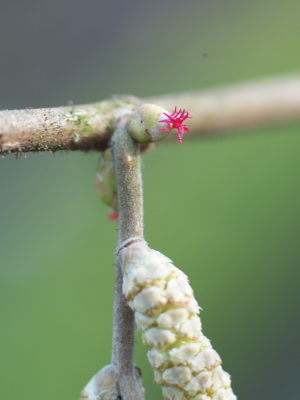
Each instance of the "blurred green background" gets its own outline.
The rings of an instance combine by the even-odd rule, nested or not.
[[[261,129],[221,138],[189,139],[187,134],[181,147],[176,143],[160,146],[143,159],[146,238],[151,246],[169,257],[188,274],[202,311],[203,330],[223,359],[223,368],[232,375],[233,388],[240,400],[265,399],[295,399],[299,397],[300,379],[299,323],[300,205],[299,170],[300,124]],[[132,1],[10,0],[1,0],[0,29],[0,109],[66,105],[70,99],[76,104],[97,101],[114,94],[128,93],[142,97],[209,87],[300,70],[300,0],[201,0]],[[116,237],[116,225],[107,219],[108,209],[97,199],[94,187],[94,175],[97,153],[62,153],[51,155],[28,154],[27,159],[16,160],[10,155],[0,162],[1,189],[0,272],[1,321],[0,336],[0,382],[3,397],[26,400],[77,399],[80,391],[94,373],[110,361],[114,267],[113,253]],[[138,333],[136,359],[143,371],[148,400],[162,399],[160,387],[156,386]]]

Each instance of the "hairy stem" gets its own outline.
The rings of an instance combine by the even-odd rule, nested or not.
[[[143,236],[143,209],[142,182],[140,168],[140,160],[138,144],[133,140],[128,132],[125,124],[118,128],[115,132],[112,138],[114,159],[116,174],[118,196],[119,216],[119,245],[128,238],[136,236]]]
[[[81,150],[85,151],[93,149],[100,150],[106,149],[113,133],[120,118],[130,114],[141,103],[138,99],[132,96],[116,96],[112,98],[98,103],[74,106],[38,109],[10,110],[0,111],[0,154],[37,151],[54,152],[58,150]]]
[[[129,114],[140,105],[144,103],[154,103],[170,111],[176,106],[187,109],[193,118],[188,121],[191,136],[207,136],[215,133],[219,134],[264,125],[272,125],[300,119],[300,75],[290,75],[258,80],[214,89],[174,94],[139,100],[132,96],[119,96],[102,102],[80,106],[62,107],[47,109],[33,109],[5,111],[0,111],[0,154],[36,151],[79,150],[85,151],[90,149],[103,150],[109,146],[109,142],[119,119]],[[174,141],[176,135],[169,135]]]
[[[119,230],[117,250],[121,244],[127,239],[133,237],[143,237],[143,209],[142,184],[140,168],[140,159],[138,145],[130,136],[127,130],[126,123],[122,123],[120,127],[115,131],[112,140],[117,183],[119,214]],[[123,400],[141,400],[143,396],[135,378],[134,363],[135,327],[134,314],[126,302],[122,290],[122,274],[117,255],[114,306],[114,316],[113,349],[112,362],[116,369],[116,373],[120,392]]]

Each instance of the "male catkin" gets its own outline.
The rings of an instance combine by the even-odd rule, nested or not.
[[[141,240],[136,242],[127,240],[127,245],[120,246],[119,254],[123,276],[123,292],[127,301],[134,312],[137,325],[143,331],[143,343],[152,349],[148,353],[149,361],[154,370],[155,381],[162,386],[164,395],[167,400],[237,400],[231,389],[230,375],[222,369],[220,356],[212,347],[209,340],[202,333],[200,319],[198,315],[200,308],[194,297],[193,292],[186,275],[172,264],[171,260],[159,252],[149,248],[145,241]]]

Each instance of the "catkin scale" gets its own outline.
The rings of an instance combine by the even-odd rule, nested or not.
[[[221,367],[221,360],[218,354],[212,347],[209,340],[202,333],[200,319],[198,315],[200,309],[194,297],[193,292],[186,275],[172,264],[171,260],[157,251],[150,249],[144,241],[140,240],[127,245],[120,246],[119,254],[123,276],[123,292],[128,303],[134,312],[137,325],[142,331],[143,343],[152,349],[147,353],[149,361],[154,370],[155,381],[162,386],[164,395],[167,400],[236,400],[236,396],[232,393],[230,377]]]

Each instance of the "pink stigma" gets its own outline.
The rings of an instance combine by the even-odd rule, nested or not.
[[[160,120],[157,122],[165,122],[168,124],[166,128],[160,129],[159,130],[159,131],[163,131],[170,130],[174,128],[178,130],[177,138],[179,143],[183,144],[182,143],[184,132],[189,132],[189,131],[188,127],[184,124],[182,123],[188,118],[192,118],[189,114],[185,109],[177,111],[177,110],[176,106],[172,114],[162,113],[169,119]]]
[[[108,214],[108,218],[113,221],[117,221],[118,219],[118,214],[117,212],[113,212]]]

